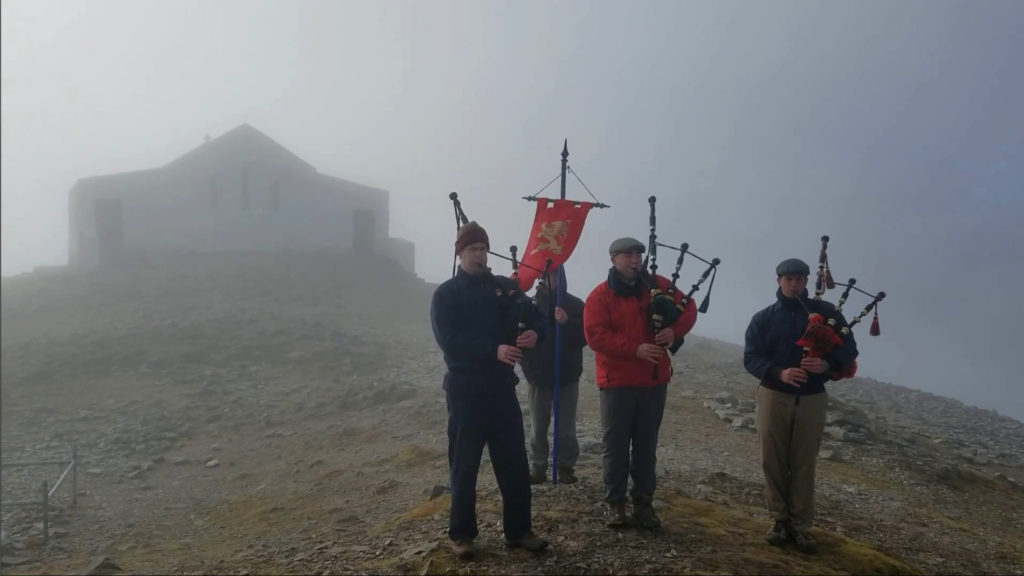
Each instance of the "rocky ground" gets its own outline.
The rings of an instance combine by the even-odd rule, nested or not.
[[[448,508],[443,363],[429,330],[428,303],[433,287],[376,262],[321,255],[286,259],[250,258],[186,260],[109,274],[50,271],[3,279],[2,420],[3,503],[39,497],[43,480],[53,486],[62,467],[9,468],[8,463],[65,458],[74,443],[78,454],[76,506],[66,478],[51,500],[50,540],[43,542],[40,512],[22,508],[3,508],[3,573],[138,573],[317,574],[416,573],[814,573],[1024,574],[1024,426],[1018,421],[921,392],[860,378],[832,385],[829,425],[819,464],[819,524],[814,530],[822,549],[815,557],[767,546],[761,538],[767,527],[752,420],[755,383],[742,369],[739,346],[691,335],[677,357],[659,448],[659,492],[655,505],[665,525],[659,533],[604,528],[601,502],[599,417],[589,355],[579,403],[580,483],[534,487],[534,528],[554,541],[551,550],[538,555],[501,546],[500,498],[486,455],[479,488],[482,558],[470,563],[453,558],[444,533]]]

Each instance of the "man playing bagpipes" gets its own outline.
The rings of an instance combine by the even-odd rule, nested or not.
[[[633,518],[645,529],[655,529],[661,524],[652,505],[656,482],[656,447],[667,395],[667,386],[672,374],[670,357],[666,349],[687,334],[695,325],[697,310],[692,299],[683,304],[683,293],[673,292],[674,303],[682,305],[676,317],[654,331],[652,327],[650,304],[653,292],[669,293],[670,281],[662,276],[648,274],[643,265],[644,244],[633,238],[620,238],[610,244],[611,267],[606,281],[594,288],[586,299],[584,310],[584,329],[587,342],[595,355],[597,385],[600,391],[600,406],[603,431],[603,478],[610,515],[608,527],[619,528],[628,525],[625,509],[628,479],[632,477]]]
[[[807,530],[813,525],[816,463],[825,425],[828,400],[824,384],[830,379],[838,379],[852,374],[858,354],[857,345],[842,313],[826,300],[808,298],[807,285],[810,270],[805,262],[795,258],[782,261],[776,268],[778,289],[775,302],[753,315],[745,335],[744,364],[747,370],[761,382],[756,394],[757,408],[757,426],[768,510],[775,522],[765,537],[770,544],[778,546],[790,540],[803,552],[816,552],[816,542]]]
[[[455,552],[461,559],[475,556],[474,540],[478,534],[476,510],[476,484],[483,448],[487,446],[503,500],[503,526],[506,545],[536,551],[546,548],[548,541],[533,534],[531,526],[531,491],[522,414],[515,389],[518,379],[513,366],[523,358],[523,349],[533,348],[546,332],[546,319],[510,278],[492,275],[487,266],[489,241],[486,231],[474,221],[460,226],[455,244],[459,265],[457,273],[438,287],[433,295],[430,312],[433,331],[447,366],[444,382],[449,417],[448,422],[450,480],[452,500],[448,532]]]

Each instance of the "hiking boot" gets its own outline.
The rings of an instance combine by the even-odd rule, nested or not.
[[[804,530],[793,529],[791,528],[789,532],[790,539],[799,551],[810,554],[817,552],[817,541],[812,537],[808,531]]]
[[[790,531],[789,530],[788,522],[784,520],[776,520],[770,530],[765,535],[765,539],[771,546],[782,546],[789,538]]]
[[[653,506],[649,503],[634,503],[633,510],[633,517],[640,526],[648,530],[653,530],[661,526],[661,522],[654,510]]]
[[[579,480],[575,475],[572,469],[564,468],[566,469],[559,469],[557,478],[559,483],[567,484],[571,484],[575,483]]]
[[[456,556],[461,559],[470,559],[474,557],[477,551],[473,539],[462,539],[458,540],[451,541],[451,547]]]
[[[606,523],[607,527],[615,529],[623,528],[629,526],[629,520],[626,515],[624,502],[617,502],[613,503],[609,503],[606,517],[607,519]]]
[[[546,469],[542,468],[534,467],[531,472],[529,480],[531,485],[544,484],[547,480],[546,473]]]
[[[541,551],[548,547],[549,541],[538,536],[531,531],[529,531],[521,537],[516,539],[505,538],[505,545],[511,548],[522,548],[531,551]]]

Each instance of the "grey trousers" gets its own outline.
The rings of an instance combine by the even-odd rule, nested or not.
[[[812,526],[815,513],[815,483],[816,463],[825,425],[828,399],[826,393],[801,396],[775,391],[760,385],[757,391],[757,424],[768,511],[775,520],[789,520],[795,529],[806,530]]]
[[[605,501],[611,503],[625,502],[629,476],[634,480],[630,494],[634,504],[652,502],[656,485],[656,451],[660,426],[663,416],[667,395],[667,385],[651,387],[604,388],[600,390],[600,404],[603,433],[603,479],[606,491]]]
[[[557,469],[574,470],[579,456],[579,447],[576,430],[576,421],[579,392],[579,382],[562,383],[559,387],[558,434]],[[531,421],[531,461],[534,469],[547,469],[549,460],[548,430],[552,418],[554,394],[554,389],[529,384],[528,403]]]

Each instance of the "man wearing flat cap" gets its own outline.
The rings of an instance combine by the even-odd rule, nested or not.
[[[656,447],[667,395],[667,386],[672,374],[671,361],[666,348],[685,336],[696,323],[696,306],[692,300],[682,305],[682,294],[676,291],[673,298],[680,311],[676,321],[655,331],[648,307],[655,291],[667,291],[671,283],[665,277],[649,275],[643,265],[644,245],[635,238],[616,239],[609,247],[611,262],[607,280],[593,289],[584,303],[584,330],[587,342],[595,356],[597,385],[599,389],[603,440],[602,464],[610,528],[621,528],[630,524],[625,512],[628,482],[632,477],[633,520],[642,527],[653,530],[661,524],[652,506],[656,483]]]
[[[545,318],[510,278],[493,275],[487,267],[489,241],[486,231],[474,221],[460,227],[454,247],[461,263],[455,276],[438,287],[432,298],[430,314],[435,339],[442,350],[447,368],[443,383],[448,411],[448,423],[451,506],[448,533],[454,551],[459,558],[472,558],[477,552],[474,541],[478,534],[476,510],[476,483],[483,450],[487,446],[502,498],[505,545],[539,552],[549,543],[532,532],[530,471],[526,451],[522,414],[515,388],[519,380],[513,366],[522,359],[523,349],[534,347],[545,331]],[[521,321],[526,328],[518,334],[516,328]]]
[[[779,546],[792,541],[801,552],[814,553],[818,546],[809,532],[814,520],[815,468],[825,424],[828,399],[824,386],[830,371],[842,371],[856,359],[858,353],[852,332],[842,336],[843,343],[823,358],[804,357],[803,348],[797,344],[807,329],[810,313],[820,314],[824,319],[834,319],[839,330],[848,323],[830,302],[809,298],[806,288],[810,269],[802,260],[792,258],[780,262],[776,268],[778,289],[774,303],[754,314],[745,333],[744,366],[761,383],[756,392],[757,414],[756,418],[768,511],[775,522],[765,537],[769,544]]]

